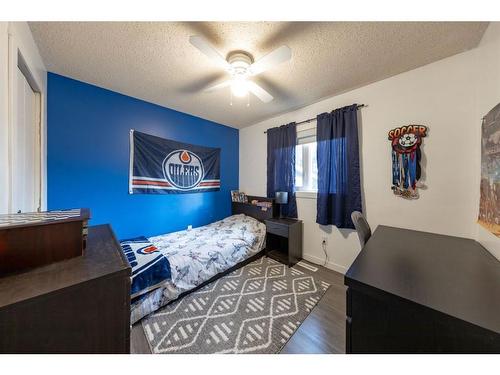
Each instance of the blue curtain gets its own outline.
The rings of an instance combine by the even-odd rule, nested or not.
[[[288,192],[288,204],[282,206],[282,214],[287,217],[297,218],[297,210],[295,192],[295,149],[297,142],[297,134],[295,122],[289,124],[267,130],[267,197],[275,198],[275,192],[280,191],[284,191]]]
[[[324,113],[317,116],[317,153],[318,173],[317,218],[316,222],[322,225],[334,225],[339,228],[355,229],[350,216],[353,211],[362,211],[361,200],[361,192],[359,170],[359,152],[357,118],[357,104],[337,109],[330,113]]]

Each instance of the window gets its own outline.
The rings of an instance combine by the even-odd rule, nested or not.
[[[317,192],[318,184],[317,155],[316,128],[298,131],[296,154],[295,175],[296,173],[295,182],[296,190],[300,192]]]

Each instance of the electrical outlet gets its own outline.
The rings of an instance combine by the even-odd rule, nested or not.
[[[328,240],[327,237],[322,237],[322,245],[326,246],[328,244]]]
[[[187,230],[189,230],[187,231],[192,230],[192,225],[188,225]]]

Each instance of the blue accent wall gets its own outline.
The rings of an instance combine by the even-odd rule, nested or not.
[[[110,223],[119,239],[141,235],[150,236],[185,229],[188,225],[199,226],[230,216],[231,207],[230,190],[238,189],[238,173],[239,141],[238,130],[206,120],[48,72],[47,117],[47,195],[48,209],[56,209],[86,207],[90,208],[92,217],[91,225]],[[128,195],[129,152],[129,129],[134,129],[164,138],[205,146],[221,148],[221,189],[217,192],[157,195]]]

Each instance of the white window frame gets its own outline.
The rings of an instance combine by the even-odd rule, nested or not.
[[[302,124],[297,127],[297,133],[298,145],[300,144],[301,132],[307,133],[311,133],[313,130],[315,135],[316,128],[316,121],[309,122],[311,123]],[[313,199],[317,199],[317,191],[305,190],[296,190],[296,197],[300,198]],[[304,176],[307,176],[307,174],[311,173],[311,168],[304,168]],[[310,142],[305,142],[308,143]]]

